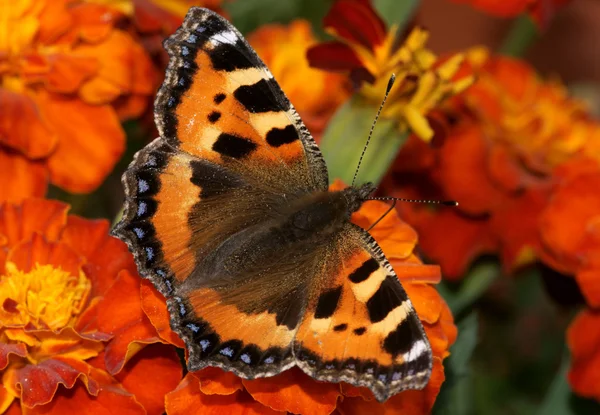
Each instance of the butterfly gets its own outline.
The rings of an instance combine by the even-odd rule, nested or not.
[[[430,378],[432,363],[431,347],[419,319],[388,260],[368,232],[350,222],[350,217],[376,188],[371,183],[329,192],[327,167],[318,146],[268,69],[242,36],[228,21],[208,9],[191,8],[180,28],[164,43],[170,59],[164,82],[155,100],[155,120],[161,136],[137,153],[123,177],[126,198],[123,218],[112,232],[128,244],[142,276],[150,280],[166,298],[173,330],[183,339],[189,353],[188,367],[192,372],[213,365],[247,379],[272,376],[296,365],[315,380],[348,383],[369,388],[380,402],[403,390],[424,388]]]

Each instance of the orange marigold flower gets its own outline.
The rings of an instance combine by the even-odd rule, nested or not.
[[[548,203],[554,181],[553,170],[566,160],[583,155],[598,158],[597,126],[590,119],[583,104],[568,97],[564,88],[556,82],[540,80],[532,68],[523,62],[503,57],[489,57],[485,50],[474,50],[469,55],[469,60],[479,79],[467,92],[453,100],[449,116],[453,124],[443,146],[435,150],[423,145],[413,138],[401,152],[395,167],[403,186],[397,187],[390,181],[396,196],[447,198],[460,202],[457,209],[441,209],[437,211],[411,206],[401,206],[408,221],[415,226],[421,237],[421,246],[427,255],[441,265],[445,277],[459,278],[473,259],[485,253],[499,253],[506,271],[534,260],[542,250],[538,224],[541,213]],[[411,174],[411,181],[402,178],[402,174]]]
[[[14,180],[0,190],[0,200],[18,201],[30,195],[43,195],[49,181],[71,192],[88,192],[96,188],[111,170],[124,149],[124,133],[120,124],[120,117],[138,115],[143,109],[148,96],[152,95],[154,76],[152,66],[143,49],[125,32],[116,28],[116,14],[106,7],[77,0],[26,0],[4,5],[0,34],[0,142],[0,169]]]
[[[318,137],[335,111],[349,96],[349,90],[346,79],[343,75],[330,73],[310,68],[306,56],[307,49],[316,43],[310,24],[303,20],[297,20],[286,26],[275,24],[263,26],[248,36],[248,40],[273,74],[282,88],[293,103],[312,134]]]
[[[440,267],[422,264],[413,252],[418,239],[415,231],[392,212],[374,227],[371,232],[394,267],[422,322],[433,350],[433,372],[428,385],[421,391],[404,391],[392,397],[383,404],[377,402],[368,389],[342,384],[317,382],[297,368],[293,368],[273,377],[250,380],[244,380],[220,369],[211,367],[187,374],[177,388],[166,395],[166,410],[168,415],[218,413],[243,414],[249,413],[276,414],[288,412],[302,414],[329,414],[338,411],[345,414],[429,414],[444,380],[443,359],[449,355],[448,349],[455,341],[457,332],[452,315],[447,305],[434,288],[434,284],[440,281]],[[389,207],[383,202],[372,201],[366,203],[352,217],[353,222],[363,227],[370,227]],[[331,189],[340,189],[344,186],[338,180]]]
[[[571,0],[478,0],[452,0],[458,3],[464,3],[469,4],[475,8],[499,17],[514,17],[523,13],[528,13],[538,25],[545,27],[549,22],[553,15],[557,12],[559,8],[567,4]]]
[[[568,379],[571,386],[575,393],[582,396],[592,398],[600,401],[600,308],[588,309],[580,312],[571,324],[567,333],[567,339],[571,355],[571,368],[568,374]]]
[[[549,202],[541,215],[539,224],[542,242],[541,258],[554,268],[569,275],[574,275],[587,302],[593,308],[600,309],[600,161],[577,158],[559,167],[555,172],[556,184]]]
[[[367,100],[375,105],[379,105],[391,75],[396,74],[396,85],[388,97],[387,104],[382,113],[383,117],[398,120],[400,130],[409,128],[422,139],[428,141],[434,137],[434,130],[425,116],[447,98],[463,91],[474,81],[469,75],[453,80],[464,58],[463,54],[457,54],[450,58],[442,61],[431,51],[425,47],[429,34],[422,29],[416,28],[400,43],[400,33],[396,25],[388,29],[382,19],[373,8],[369,0],[336,0],[324,21],[326,31],[338,39],[336,41],[323,43],[313,47],[307,52],[310,65],[322,69],[337,71],[350,71],[351,78],[360,84],[360,94]]]
[[[0,389],[0,412],[61,414],[72,412],[74,408],[83,413],[103,413],[160,414],[164,412],[164,395],[175,387],[181,378],[181,366],[176,352],[153,326],[140,301],[139,281],[133,260],[124,243],[108,235],[109,225],[107,221],[93,221],[67,215],[68,207],[62,203],[40,199],[28,199],[18,205],[0,204],[0,372],[2,381]],[[160,369],[160,376],[152,375]]]

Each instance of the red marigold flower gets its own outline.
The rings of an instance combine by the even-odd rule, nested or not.
[[[567,4],[570,0],[478,0],[452,0],[458,3],[465,3],[469,4],[475,8],[499,17],[514,17],[523,13],[527,13],[535,20],[537,24],[543,27],[547,25],[550,20],[559,8]]]
[[[297,368],[293,368],[273,377],[248,380],[238,378],[234,374],[210,367],[187,375],[175,390],[165,397],[167,414],[172,415],[187,414],[226,413],[236,414],[249,413],[273,414],[289,412],[303,414],[330,414],[337,410],[342,413],[355,414],[373,413],[380,414],[429,414],[444,380],[443,359],[449,355],[449,347],[454,343],[457,334],[452,315],[447,305],[434,288],[434,284],[440,281],[440,267],[422,264],[413,252],[417,241],[417,234],[392,211],[370,231],[394,267],[422,322],[432,347],[434,359],[433,370],[429,384],[421,391],[406,391],[392,397],[383,404],[377,402],[368,389],[354,387],[344,383],[340,384],[317,382]],[[369,227],[390,207],[382,202],[372,201],[366,203],[352,217],[353,222],[363,227]],[[331,189],[340,189],[344,186],[338,180]]]
[[[318,138],[335,110],[350,96],[346,78],[340,74],[334,74],[310,68],[306,56],[306,52],[316,41],[309,23],[303,20],[297,20],[286,26],[274,24],[263,26],[248,36],[248,40],[273,74],[282,88],[296,108],[307,126],[313,135]]]
[[[0,373],[2,377],[0,392],[0,412],[62,414],[76,411],[90,414],[110,411],[117,413],[160,414],[164,412],[164,395],[175,387],[181,378],[181,366],[175,350],[154,326],[142,308],[139,292],[139,280],[132,258],[124,243],[108,235],[109,225],[106,220],[93,221],[67,215],[68,207],[62,203],[39,199],[28,199],[18,205],[0,204]],[[160,376],[153,375],[160,370]]]
[[[18,6],[5,8],[6,15],[0,33],[0,103],[2,110],[0,117],[0,172],[14,179],[0,188],[0,200],[18,201],[30,195],[44,195],[48,181],[71,192],[88,192],[96,188],[111,170],[124,149],[124,134],[120,124],[120,117],[137,115],[142,111],[148,96],[153,93],[153,68],[143,49],[125,32],[115,27],[116,14],[105,6],[72,0],[23,0]]]
[[[402,43],[398,27],[394,26],[388,29],[382,19],[373,8],[369,0],[337,0],[334,4],[324,20],[325,30],[338,39],[311,47],[307,55],[311,66],[332,71],[349,71],[351,77],[360,87],[359,95],[375,105],[379,105],[391,75],[396,74],[396,85],[388,97],[387,104],[382,113],[382,117],[397,120],[400,130],[410,129],[422,139],[428,141],[434,137],[434,130],[426,118],[427,114],[444,100],[463,91],[473,82],[473,78],[468,75],[456,80],[454,78],[464,58],[463,54],[457,54],[446,60],[438,60],[436,55],[425,47],[428,36],[427,32],[419,28],[414,29]]]
[[[498,253],[507,271],[536,259],[541,249],[538,221],[551,193],[554,179],[552,172],[560,164],[578,155],[592,156],[594,152],[588,142],[592,139],[595,129],[583,104],[568,97],[563,87],[557,83],[540,80],[532,68],[520,61],[501,57],[489,57],[485,50],[473,50],[468,59],[479,79],[470,89],[453,101],[449,117],[454,122],[442,147],[437,150],[423,145],[413,138],[401,151],[395,168],[403,185],[392,190],[398,196],[410,197],[447,198],[459,201],[459,208],[434,211],[413,206],[401,206],[408,221],[415,226],[421,237],[421,246],[427,255],[442,266],[443,274],[449,278],[459,278],[473,259],[485,253]],[[402,174],[411,174],[411,181],[402,178]]]

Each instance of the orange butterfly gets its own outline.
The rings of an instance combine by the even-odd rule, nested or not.
[[[128,244],[144,277],[150,279],[167,299],[173,328],[184,340],[189,353],[188,367],[192,371],[215,365],[245,378],[272,376],[296,365],[315,379],[369,387],[380,402],[401,390],[423,388],[429,380],[432,364],[431,347],[412,305],[385,256],[368,232],[350,222],[350,217],[375,188],[371,183],[334,192],[328,191],[328,173],[319,149],[295,110],[267,68],[237,30],[223,18],[207,9],[191,8],[181,28],[165,44],[171,59],[155,104],[155,118],[161,136],[138,153],[123,178],[126,193],[125,214],[113,232]]]

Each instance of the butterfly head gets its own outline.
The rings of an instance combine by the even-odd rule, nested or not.
[[[372,183],[368,182],[363,184],[359,186],[354,186],[346,188],[342,191],[346,199],[347,203],[347,212],[349,216],[360,208],[362,204],[369,196],[372,193],[376,190],[376,186]]]

